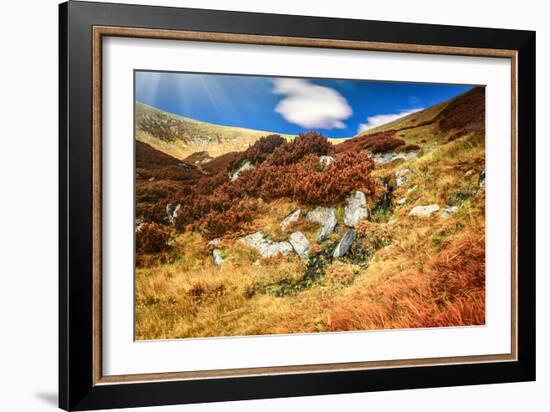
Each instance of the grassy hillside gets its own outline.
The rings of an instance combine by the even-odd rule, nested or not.
[[[448,101],[433,106],[421,111],[411,114],[369,130],[353,138],[355,140],[363,139],[367,137],[384,133],[396,138],[404,140],[406,144],[425,145],[431,147],[435,144],[442,143],[471,131],[477,130],[484,131],[485,107],[485,89],[481,87],[476,87]]]
[[[165,112],[140,102],[136,102],[135,109],[135,135],[137,140],[145,143],[158,150],[178,159],[184,159],[197,153],[208,151],[207,157],[216,157],[231,152],[236,152],[245,150],[261,137],[273,134],[279,135],[291,141],[293,136],[273,132],[226,126],[212,124]],[[340,142],[347,139],[328,139],[334,142]]]
[[[458,97],[334,145],[313,133],[294,139],[263,139],[243,150],[213,157],[204,163],[205,154],[196,154],[184,161],[157,151],[154,145],[138,143],[136,189],[138,198],[137,217],[147,225],[135,232],[138,240],[136,279],[136,339],[150,339],[364,330],[402,328],[481,325],[485,323],[485,171],[484,89],[477,88]],[[290,233],[300,232],[311,246],[306,259],[295,253],[263,257],[259,250],[243,242],[243,237],[261,231],[273,243],[288,241]],[[357,190],[365,194],[367,213],[352,230],[346,222],[347,195]],[[333,210],[336,225],[328,236],[319,238],[320,225],[303,217],[321,206]],[[351,229],[355,235],[350,251],[340,257],[334,253]],[[166,204],[182,205],[173,223],[166,221]],[[247,162],[252,166],[231,182],[230,173]],[[283,228],[281,223],[299,208],[301,216]],[[391,160],[379,164],[370,159],[382,154]],[[322,167],[321,156],[332,156],[332,163]],[[216,263],[215,252],[223,260]]]
[[[259,138],[273,133],[265,131],[234,127],[216,125],[165,112],[137,101],[135,108],[136,139],[176,158],[183,159],[196,152],[208,150],[210,156],[216,157],[229,152],[244,150]],[[292,138],[285,135],[286,138]]]

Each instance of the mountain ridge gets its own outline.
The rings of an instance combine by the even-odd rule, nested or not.
[[[135,135],[136,139],[178,159],[183,159],[195,152],[203,151],[208,147],[209,154],[215,157],[228,152],[244,150],[260,137],[273,134],[278,134],[287,139],[293,138],[293,136],[260,130],[214,124],[167,112],[141,102],[135,102]]]

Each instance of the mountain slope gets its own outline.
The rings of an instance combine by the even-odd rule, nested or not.
[[[413,145],[429,151],[439,144],[450,141],[470,133],[484,134],[485,104],[485,89],[481,87],[476,87],[449,100],[369,130],[336,146],[339,152],[350,150],[362,150],[375,146],[374,153],[386,150],[377,150],[376,147],[386,148],[391,146],[393,149],[402,150]]]
[[[146,143],[152,147],[175,158],[184,160],[199,157],[203,159],[216,157],[227,153],[243,151],[256,142],[259,138],[270,135],[278,135],[290,141],[296,136],[274,132],[212,124],[166,112],[140,102],[136,102],[135,109],[135,136],[136,140]],[[326,138],[334,144],[347,140],[348,138]]]
[[[216,157],[227,152],[244,150],[262,136],[273,134],[273,132],[226,126],[212,124],[165,112],[143,103],[137,102],[135,106],[135,135],[137,140],[148,144],[156,149],[179,159],[183,159],[196,152],[207,150],[210,156]],[[289,139],[293,136],[283,135],[282,136]]]

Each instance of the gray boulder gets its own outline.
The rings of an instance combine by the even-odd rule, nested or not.
[[[280,226],[282,230],[286,230],[289,225],[299,219],[301,214],[301,209],[296,209],[286,216],[281,223]]]
[[[335,258],[341,257],[348,253],[356,237],[354,230],[348,230],[345,234],[340,241],[334,250],[333,255],[334,259]]]
[[[175,219],[177,216],[178,212],[182,205],[178,203],[174,208],[171,203],[167,203],[166,208],[167,219],[169,223],[173,223]]]
[[[319,161],[320,166],[323,171],[328,165],[329,165],[335,161],[335,158],[331,156],[322,155],[324,156],[320,156]]]
[[[421,206],[417,206],[412,209],[409,213],[409,216],[422,217],[430,217],[433,213],[438,211],[441,208],[436,204],[430,204],[432,205]]]
[[[406,183],[408,180],[408,176],[411,172],[411,170],[409,169],[402,169],[404,170],[400,170],[395,173],[397,187],[399,187]]]
[[[207,243],[207,246],[217,246],[221,243],[221,239],[220,238],[216,238],[212,240]]]
[[[406,197],[402,197],[404,198],[401,198],[397,200],[396,199],[396,204],[399,205],[403,205],[407,202],[407,198]]]
[[[346,205],[344,209],[344,224],[350,227],[354,227],[362,220],[368,218],[368,213],[366,197],[364,193],[360,191],[355,191],[350,194],[346,199]]]
[[[229,178],[231,181],[235,181],[243,171],[249,170],[254,168],[254,165],[248,160],[244,160],[236,169],[229,173]]]
[[[295,250],[290,243],[286,241],[279,242],[275,242],[268,238],[264,233],[260,232],[256,232],[240,239],[240,241],[255,249],[259,252],[262,257],[272,257],[280,254],[285,255],[291,253]]]
[[[309,221],[315,222],[321,225],[321,229],[317,239],[318,242],[321,242],[325,240],[329,234],[333,232],[337,224],[336,213],[334,208],[318,207],[313,210],[308,212],[305,218]]]
[[[411,151],[401,152],[397,153],[393,151],[388,151],[390,152],[371,154],[371,156],[375,163],[380,164],[385,164],[390,163],[395,160],[400,159],[407,161],[408,160],[416,159],[418,156],[417,151]]]
[[[441,214],[443,217],[447,217],[453,214],[455,214],[458,210],[459,209],[458,206],[448,206],[444,208],[443,208],[441,212]]]
[[[372,154],[370,155],[374,162],[378,164],[383,164],[390,163],[393,159],[396,154],[392,151],[389,152]]]
[[[301,232],[297,231],[292,233],[289,238],[289,242],[292,246],[297,254],[299,255],[301,259],[307,259],[309,255],[310,248],[310,244],[308,240],[305,235]]]
[[[212,255],[213,263],[217,266],[219,266],[223,264],[224,262],[223,254],[221,250],[219,249],[214,249],[212,253]]]

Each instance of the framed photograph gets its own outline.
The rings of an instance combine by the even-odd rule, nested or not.
[[[535,380],[535,32],[523,31],[96,3],[70,2],[60,5],[60,357],[60,408],[81,410]]]

